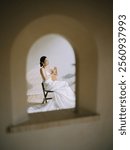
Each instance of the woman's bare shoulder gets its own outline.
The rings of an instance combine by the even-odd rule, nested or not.
[[[40,69],[40,73],[41,72],[45,70],[42,66]]]
[[[40,70],[45,70],[45,68],[41,67]]]

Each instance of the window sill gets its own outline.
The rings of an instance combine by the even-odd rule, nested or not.
[[[29,120],[20,124],[16,125],[12,125],[7,128],[7,132],[10,133],[21,132],[25,131],[29,131],[38,129],[42,129],[52,127],[67,125],[77,123],[87,122],[91,122],[99,119],[99,114],[89,113],[91,112],[80,110],[80,112],[75,112],[74,109],[69,109],[67,110],[60,110],[60,112],[58,111],[53,111],[47,112],[41,113],[43,112],[37,113],[29,114]]]

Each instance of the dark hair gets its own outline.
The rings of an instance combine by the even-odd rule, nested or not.
[[[40,59],[40,66],[42,67],[44,62],[47,57],[46,56],[42,56]]]

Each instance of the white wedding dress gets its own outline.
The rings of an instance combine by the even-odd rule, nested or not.
[[[34,106],[28,108],[28,113],[42,112],[56,110],[67,109],[76,107],[75,106],[75,95],[74,93],[67,82],[65,81],[61,81],[55,80],[54,82],[51,78],[51,74],[50,72],[46,70],[47,80],[43,81],[46,91],[47,90],[55,91],[53,92],[53,96],[51,100],[47,100],[49,101],[45,104],[41,104]]]

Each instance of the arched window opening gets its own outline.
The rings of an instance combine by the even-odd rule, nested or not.
[[[59,106],[53,106],[58,104],[56,103],[52,104],[50,104],[54,102],[54,100],[58,100],[54,92],[48,94],[47,96],[52,98],[53,99],[47,101],[47,103],[43,103],[44,98],[43,89],[41,84],[43,80],[40,74],[40,64],[39,64],[41,56],[46,56],[49,61],[49,65],[54,67],[55,66],[57,67],[58,75],[58,81],[64,81],[67,83],[74,94],[74,98],[75,100],[76,98],[75,94],[76,88],[76,70],[75,66],[76,63],[74,51],[70,43],[63,36],[56,34],[49,34],[42,37],[35,42],[31,47],[28,54],[27,59],[26,70],[27,90],[27,97],[28,107],[27,112],[30,113],[42,112],[63,109]],[[74,99],[72,109],[73,108],[75,108],[76,103]],[[70,107],[65,104],[65,109],[70,108]],[[61,91],[65,97],[64,92],[66,91]],[[71,94],[69,93],[65,92],[67,93],[65,94]],[[63,100],[62,103],[64,102]]]
[[[78,114],[83,111],[92,112],[92,114],[97,112],[97,88],[98,70],[97,63],[98,65],[97,56],[97,48],[95,44],[95,41],[92,36],[90,32],[87,31],[86,27],[76,20],[72,18],[66,16],[54,15],[50,15],[48,16],[44,16],[35,20],[27,25],[17,36],[15,39],[11,49],[11,57],[10,61],[11,67],[10,71],[11,77],[11,90],[12,112],[12,124],[15,125],[28,121],[30,122],[30,116],[35,116],[40,115],[44,115],[48,114],[47,120],[41,120],[47,123],[49,117],[50,121],[59,119],[59,114],[62,120],[72,117],[72,119],[78,118],[82,116]],[[35,78],[28,82],[28,75],[32,67],[32,72],[31,74],[33,78],[33,69],[37,66],[38,70],[37,71],[40,76],[39,71],[40,68],[39,63],[39,59],[42,55],[46,55],[49,59],[50,63],[58,68],[59,75],[61,75],[61,79],[68,81],[70,85],[69,80],[72,80],[71,83],[77,83],[73,85],[74,89],[73,89],[76,93],[75,109],[71,109],[60,111],[51,112],[35,114],[33,113],[32,115],[27,113],[27,109],[31,104],[27,105],[27,93],[29,96],[29,89],[34,89],[32,85],[32,80],[34,83]],[[46,39],[50,35],[56,36],[62,39],[57,42],[57,48],[51,47],[53,48],[49,50],[52,44],[54,39],[49,41]],[[67,43],[71,49],[69,55],[67,52],[67,48],[62,45],[60,48],[60,46],[63,41]],[[61,59],[63,70],[56,64],[58,56],[63,59]],[[71,69],[67,66],[68,60],[74,60],[70,66],[74,69]],[[39,75],[39,88],[41,88],[41,93],[43,97],[41,83],[41,78]],[[37,43],[43,38],[44,40],[40,43],[44,45],[44,48]],[[68,70],[74,70],[74,77]],[[64,71],[67,70],[67,74],[62,75],[61,71],[62,72]],[[42,99],[38,101],[38,97],[36,103],[41,104]],[[83,116],[88,116],[88,113],[83,113]],[[52,120],[52,113],[56,115]],[[42,50],[41,54],[39,53],[40,46]],[[50,30],[53,33],[57,33],[59,34],[50,34]],[[75,56],[74,52],[75,50],[76,56],[76,63],[75,60]],[[33,48],[34,55],[31,54]],[[69,59],[71,55],[74,59]],[[59,121],[57,121],[57,125],[59,125]],[[38,104],[32,103],[36,106]],[[53,55],[50,55],[53,51]],[[74,80],[76,75],[76,81]],[[73,51],[73,46],[75,49]],[[46,53],[50,51],[51,53]]]

